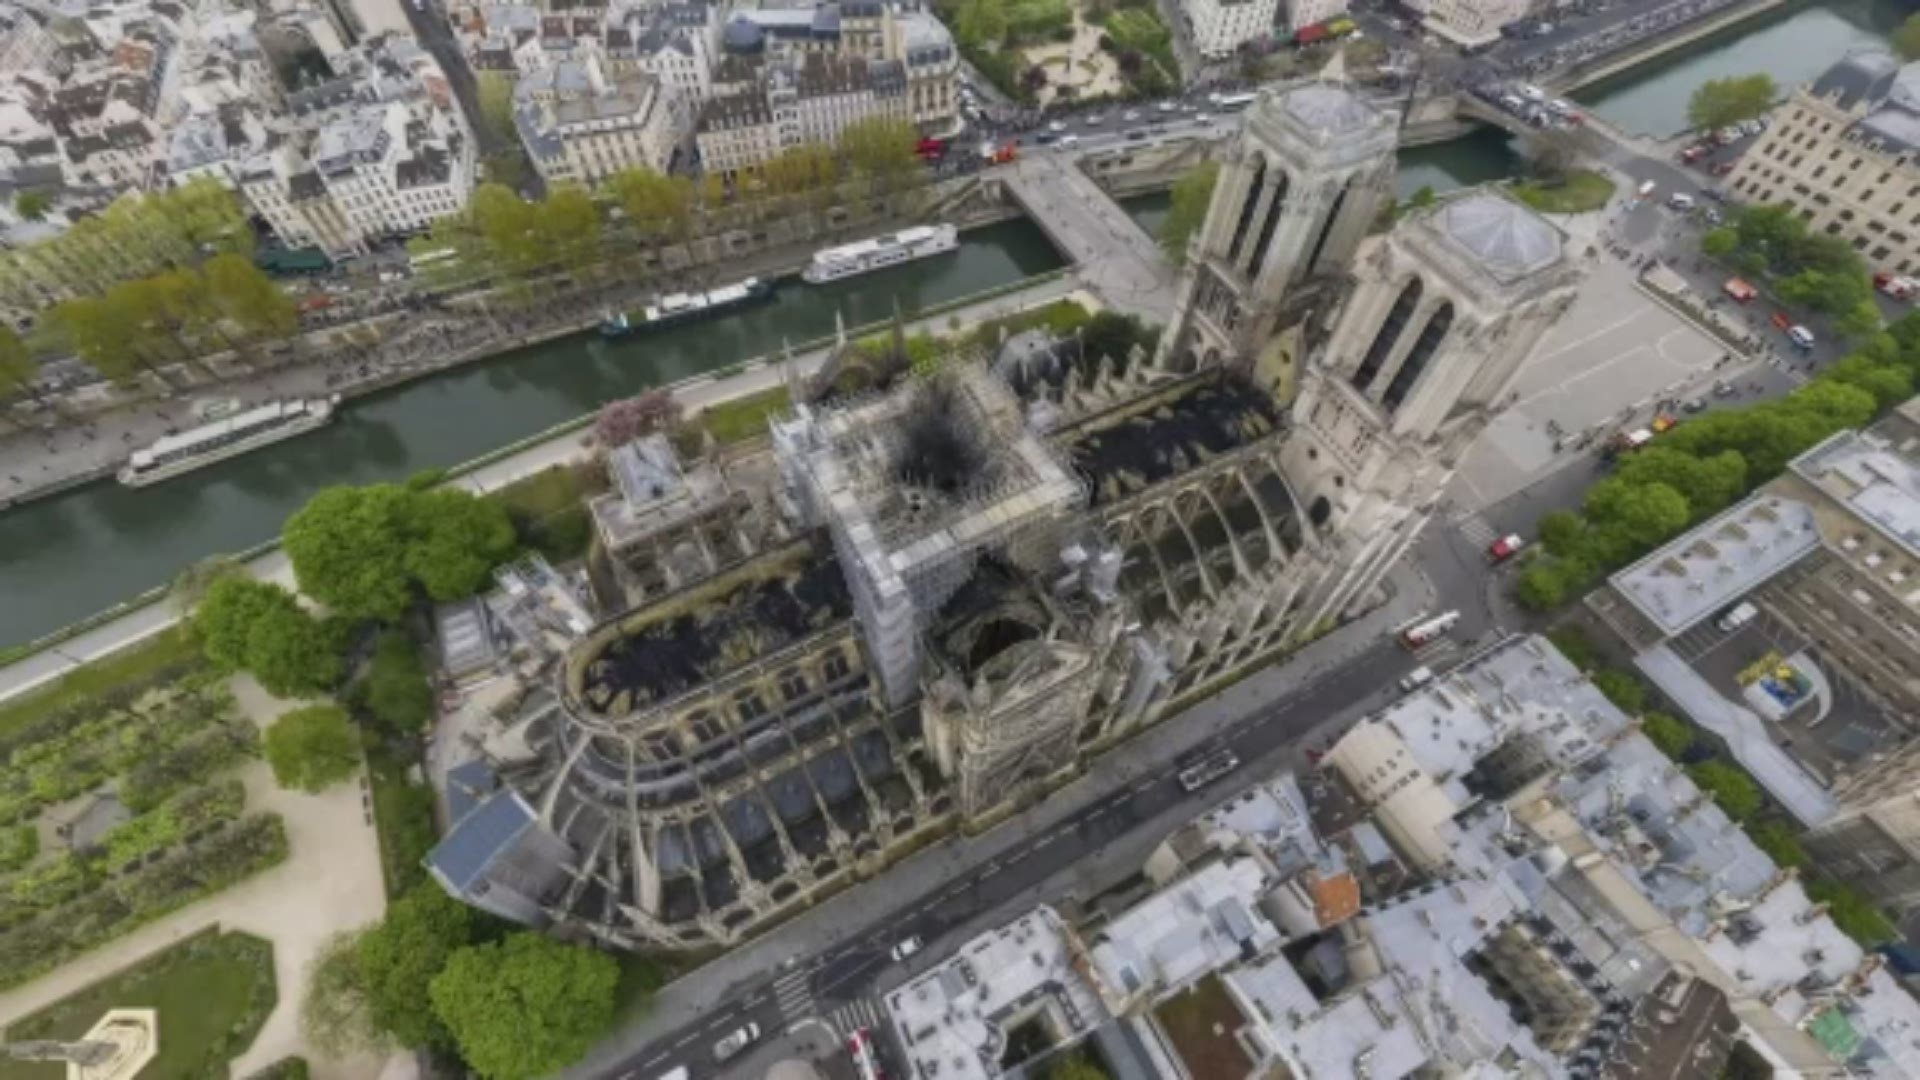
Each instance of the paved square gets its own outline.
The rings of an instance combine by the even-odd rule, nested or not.
[[[1660,396],[1696,393],[1710,386],[1712,366],[1726,350],[1652,300],[1634,286],[1634,272],[1618,260],[1602,255],[1572,308],[1545,338],[1521,372],[1513,388],[1519,397],[1513,406],[1495,419],[1465,458],[1453,488],[1454,501],[1471,509],[1498,502],[1565,462],[1579,433],[1593,429],[1610,430],[1613,422],[1647,408]],[[1568,448],[1556,458],[1548,421],[1559,424]]]

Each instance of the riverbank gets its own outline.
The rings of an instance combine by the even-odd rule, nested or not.
[[[178,623],[181,613],[165,601],[168,589],[160,587],[90,618],[3,654],[15,657],[0,668],[0,702],[29,692],[80,666],[147,639]],[[593,422],[594,413],[589,412],[450,469],[446,481],[483,495],[550,467],[577,460],[589,453],[579,433]],[[907,322],[908,332],[948,333],[955,319],[965,325],[1032,309],[1081,292],[1073,270],[1062,269],[932,307]],[[720,371],[687,377],[668,386],[689,416],[719,404],[760,393],[781,383],[777,357],[759,356]],[[294,587],[291,568],[275,538],[235,557],[246,571],[260,578]],[[831,337],[795,345],[795,365],[802,374],[811,374],[824,362]],[[849,329],[851,334],[867,334],[885,328],[884,321]],[[1097,303],[1080,294],[1091,307]]]

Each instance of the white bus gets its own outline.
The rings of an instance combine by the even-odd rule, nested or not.
[[[1213,98],[1213,105],[1222,112],[1231,112],[1246,108],[1254,102],[1256,95],[1252,93],[1218,95]]]

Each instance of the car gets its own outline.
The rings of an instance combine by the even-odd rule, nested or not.
[[[1738,126],[1743,134],[1749,136],[1754,136],[1759,134],[1764,130],[1761,124],[1756,120],[1748,120],[1740,123]]]
[[[1692,209],[1695,204],[1692,196],[1682,192],[1672,192],[1666,199],[1667,206],[1672,210],[1684,211]]]
[[[1499,100],[1499,104],[1511,112],[1518,112],[1524,108],[1525,104],[1523,100],[1517,96],[1512,94],[1505,94]]]
[[[1722,216],[1719,211],[1711,207],[1702,208],[1701,217],[1709,226],[1719,226],[1722,222]]]
[[[1657,435],[1671,430],[1679,425],[1679,419],[1669,414],[1662,413],[1655,416],[1650,425],[1652,432]]]
[[[1417,667],[1399,680],[1399,685],[1402,691],[1409,692],[1417,690],[1433,680],[1434,674],[1429,667],[1423,665]]]
[[[1086,116],[1083,122],[1089,126],[1097,126],[1102,124],[1105,119],[1104,115],[1099,113],[1093,113]]]
[[[1719,379],[1713,384],[1712,392],[1715,397],[1730,397],[1737,393],[1737,387],[1726,379]]]
[[[1703,411],[1707,408],[1708,404],[1705,398],[1701,397],[1695,397],[1684,401],[1681,407],[1683,411],[1690,414],[1698,413]]]
[[[1164,100],[1159,102],[1156,106],[1157,111],[1164,113],[1169,113],[1174,112],[1177,108],[1177,104],[1169,100]]]
[[[1738,127],[1730,125],[1718,130],[1715,134],[1716,140],[1723,145],[1736,141],[1742,134]]]
[[[1543,90],[1534,85],[1522,83],[1517,88],[1520,95],[1530,101],[1537,102],[1545,101],[1546,96]]]
[[[1812,349],[1816,341],[1815,336],[1812,331],[1803,325],[1796,324],[1787,329],[1787,335],[1794,346],[1804,351],[1808,351]]]
[[[1713,165],[1710,171],[1713,176],[1724,176],[1732,172],[1738,162],[1732,161],[1724,161]]]
[[[1680,151],[1679,157],[1682,162],[1691,164],[1705,156],[1711,148],[1702,144],[1695,143],[1684,148]]]
[[[749,1022],[724,1036],[714,1045],[712,1053],[716,1062],[723,1063],[736,1056],[760,1037],[761,1029],[757,1022]]]
[[[1138,130],[1127,131],[1124,137],[1127,141],[1137,142],[1142,141],[1146,138],[1146,134],[1142,131]]]
[[[890,952],[891,959],[895,962],[902,962],[920,951],[923,945],[923,940],[919,935],[907,937],[894,945]]]
[[[1194,123],[1203,125],[1211,122],[1213,118],[1210,113],[1195,113],[1192,119]]]
[[[1751,601],[1742,601],[1722,615],[1717,621],[1718,628],[1724,633],[1731,633],[1741,628],[1758,616],[1759,610]]]
[[[1048,131],[1055,133],[1060,133],[1066,131],[1066,124],[1059,120],[1055,120],[1048,123]]]
[[[1498,539],[1489,546],[1488,553],[1489,561],[1494,564],[1502,563],[1514,557],[1526,546],[1525,540],[1517,534],[1509,534]]]
[[[1041,145],[1049,145],[1059,141],[1059,136],[1051,133],[1041,133],[1035,137],[1035,142]]]
[[[1141,115],[1138,110],[1127,110],[1122,117],[1122,121],[1126,123],[1133,123],[1138,121]]]
[[[1065,147],[1069,147],[1077,145],[1081,138],[1075,134],[1068,134],[1061,137],[1058,141],[1058,145]]]

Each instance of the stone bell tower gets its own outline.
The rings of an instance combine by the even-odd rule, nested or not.
[[[1180,372],[1219,363],[1236,363],[1261,370],[1261,382],[1290,398],[1298,335],[1289,333],[1313,308],[1323,283],[1344,273],[1363,237],[1391,196],[1397,141],[1395,118],[1374,108],[1345,83],[1315,81],[1295,83],[1262,93],[1249,112],[1239,142],[1225,155],[1204,225],[1191,244],[1170,333],[1163,338],[1162,365]]]

